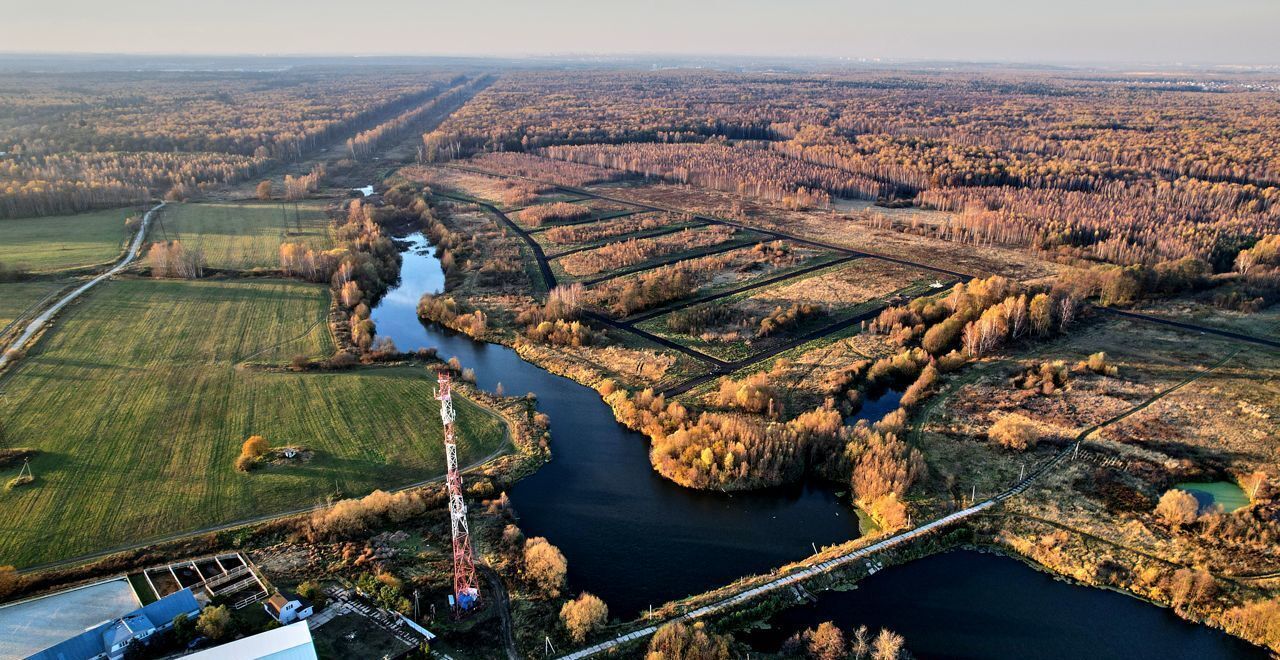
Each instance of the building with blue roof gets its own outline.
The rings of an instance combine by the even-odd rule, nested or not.
[[[190,618],[197,618],[202,608],[189,588],[176,592],[114,620],[105,622],[87,630],[83,633],[30,656],[26,660],[119,660],[123,657],[126,647],[135,640],[145,639],[156,633],[170,628],[177,617],[183,613]]]

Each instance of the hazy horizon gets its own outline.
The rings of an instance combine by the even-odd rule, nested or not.
[[[33,55],[359,56],[528,57],[740,57],[1081,64],[1132,63],[1280,65],[1280,42],[1269,33],[1280,20],[1280,4],[1271,0],[1224,0],[1211,7],[1189,0],[1079,0],[1073,3],[1030,1],[1007,5],[996,0],[953,3],[940,0],[906,0],[891,7],[862,1],[800,0],[783,5],[760,0],[689,2],[658,0],[640,4],[551,0],[535,4],[504,0],[474,0],[465,4],[384,0],[352,9],[334,0],[266,4],[235,0],[220,3],[216,13],[150,0],[111,4],[79,0],[54,0],[38,5],[25,4],[4,9],[7,27],[1,53]]]

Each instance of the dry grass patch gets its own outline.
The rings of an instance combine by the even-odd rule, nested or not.
[[[671,208],[736,220],[748,225],[778,230],[810,239],[922,263],[977,276],[997,274],[1020,280],[1037,279],[1059,272],[1060,267],[1017,248],[992,246],[974,246],[876,228],[862,217],[862,211],[803,211],[789,210],[735,194],[672,184],[651,184],[615,183],[593,187],[600,193]],[[908,216],[919,222],[941,222],[950,214],[919,209],[885,209],[874,207],[870,212],[886,214],[896,218]],[[860,208],[864,203],[837,199],[835,208]]]
[[[775,241],[690,259],[644,272],[607,280],[589,288],[587,295],[588,303],[605,308],[615,315],[623,316],[658,307],[670,302],[730,289],[801,267],[828,253]]]
[[[832,311],[854,306],[870,300],[884,297],[914,283],[951,283],[953,279],[942,276],[936,276],[928,271],[883,260],[863,258],[832,269],[823,271],[815,276],[779,284],[751,297],[752,301],[768,306],[808,303],[820,305]]]
[[[684,230],[671,234],[610,244],[594,250],[572,254],[557,261],[557,266],[573,277],[583,277],[642,264],[647,261],[691,250],[719,245],[739,237],[739,232],[730,227],[713,226],[705,228]]]
[[[624,176],[621,172],[590,165],[545,158],[522,152],[492,152],[473,155],[467,164],[492,172],[530,178],[568,186],[582,186],[602,181],[610,181]]]

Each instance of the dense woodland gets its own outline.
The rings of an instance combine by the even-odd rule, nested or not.
[[[533,74],[504,78],[426,137],[441,157],[484,151],[522,151],[761,197],[796,206],[824,206],[832,195],[944,209],[956,215],[947,226],[929,229],[954,240],[1017,245],[1127,265],[1194,257],[1210,262],[1218,272],[1229,268],[1236,253],[1280,225],[1280,102],[1254,80],[1210,79],[1197,84],[1153,85],[1141,76],[1095,77],[1082,74],[1015,73],[959,74],[846,72],[821,75],[768,76],[685,71]]]
[[[464,84],[467,78],[451,72],[369,72],[342,70],[257,73],[71,73],[40,75],[8,74],[0,77],[0,218],[58,214],[132,204],[154,197],[186,198],[208,188],[256,177],[272,164],[297,161],[344,136],[367,130],[352,141],[354,152],[416,121],[415,110],[430,115],[434,101],[444,90]]]

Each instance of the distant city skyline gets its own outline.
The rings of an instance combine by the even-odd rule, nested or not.
[[[0,12],[6,21],[0,51],[12,53],[94,53],[238,55],[410,55],[517,56],[558,54],[607,55],[714,55],[1065,63],[1135,63],[1280,64],[1280,42],[1272,33],[1280,21],[1280,3],[1275,0],[1220,0],[1209,5],[1198,0],[1077,0],[1073,2],[978,0],[902,0],[892,3],[861,0],[794,0],[786,3],[763,0],[650,0],[633,3],[574,0],[471,0],[444,3],[425,0],[381,0],[356,4],[325,0],[227,0],[198,8],[156,0],[104,3],[99,0],[49,0],[39,3],[4,0]]]

